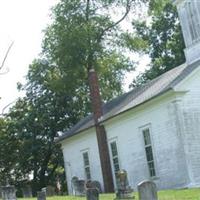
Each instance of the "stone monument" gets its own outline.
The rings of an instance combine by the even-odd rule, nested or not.
[[[55,196],[55,187],[54,187],[50,185],[46,186],[48,187],[41,188],[43,189],[41,190],[45,192],[47,197],[54,196]]]
[[[46,192],[44,191],[41,191],[37,192],[37,200],[46,200]]]
[[[92,187],[93,188],[97,188],[100,194],[101,193],[102,193],[101,185],[100,182],[96,181],[91,181]]]
[[[116,178],[117,186],[116,196],[115,200],[121,199],[121,200],[125,199],[123,200],[130,199],[134,199],[134,196],[132,195],[133,191],[130,187],[128,182],[127,173],[125,170],[120,170],[117,174]]]
[[[76,196],[84,196],[86,195],[85,186],[85,181],[83,180],[79,180],[78,177],[73,177],[71,181],[73,190],[73,194]]]
[[[2,200],[16,200],[16,190],[14,186],[10,185],[9,184],[8,182],[7,185],[2,187],[1,186],[2,194]]]
[[[2,197],[2,187],[0,185],[0,200]]]
[[[99,200],[99,191],[97,187],[95,186],[94,188],[94,183],[92,181],[88,181],[85,186],[86,188],[86,199],[89,200]]]
[[[150,181],[144,181],[138,184],[138,186],[139,200],[158,200],[157,194],[157,190],[156,185],[154,182]]]
[[[26,198],[31,198],[32,196],[32,190],[30,185],[27,185],[22,188],[23,197]]]

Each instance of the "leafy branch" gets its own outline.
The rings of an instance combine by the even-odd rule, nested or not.
[[[130,11],[131,7],[131,5],[134,0],[127,0],[126,3],[126,7],[125,12],[121,18],[115,22],[113,23],[109,26],[102,30],[102,31],[97,38],[98,43],[99,42],[105,33],[110,30],[117,26],[119,24],[126,18]]]

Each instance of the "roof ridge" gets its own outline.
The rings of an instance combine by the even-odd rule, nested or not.
[[[164,76],[166,76],[167,73],[170,73],[176,69],[177,70],[178,68],[185,67],[186,64],[185,63],[181,65],[171,69],[169,71],[165,72],[157,77],[151,80],[150,80],[147,82],[134,88],[127,92],[126,92],[119,96],[114,98],[107,102],[102,105],[105,106],[109,104],[110,103],[112,103],[117,100],[127,95],[127,96],[133,93],[138,90],[139,92],[139,94],[143,92],[148,89],[148,88],[153,85],[154,81],[155,83],[156,81]],[[141,91],[142,88],[143,88],[145,89]],[[136,98],[135,96],[132,100],[135,98]],[[147,85],[148,87],[146,87]],[[152,85],[149,85],[150,84]]]
[[[153,98],[163,94],[165,92],[169,90],[169,89],[173,89],[173,87],[181,81],[200,65],[200,61],[197,62],[190,65],[188,65],[185,63],[168,71],[164,73],[152,80],[138,87],[136,87],[129,91],[107,102],[102,105],[103,109],[103,117],[102,121],[108,120],[108,119],[126,111],[152,99]],[[94,122],[92,118],[92,113],[81,120],[73,127],[68,131],[63,134],[59,139],[59,141],[77,134],[94,126]]]

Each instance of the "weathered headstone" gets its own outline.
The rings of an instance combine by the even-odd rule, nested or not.
[[[32,196],[32,190],[30,185],[27,185],[22,188],[23,197],[26,198],[31,198]]]
[[[134,196],[132,195],[133,191],[130,187],[128,181],[127,172],[124,170],[120,170],[117,174],[116,178],[117,184],[116,198],[114,199],[118,200],[117,199],[123,200],[128,199],[134,199]]]
[[[96,181],[91,181],[92,187],[93,188],[97,188],[100,194],[101,193],[102,193],[101,185],[100,182]]]
[[[0,185],[0,200],[2,197],[2,190]]]
[[[72,182],[73,194],[76,196],[84,196],[86,195],[85,186],[85,182],[84,180],[80,180],[76,177],[73,177],[71,181]]]
[[[47,187],[43,188],[42,187],[42,192],[43,190],[46,194],[46,196],[51,197],[49,196],[54,196],[55,194],[55,187],[48,185]]]
[[[144,181],[138,184],[138,186],[139,200],[158,200],[157,194],[157,190],[156,185],[154,182],[150,181]]]
[[[89,200],[99,200],[99,191],[97,187],[95,187],[97,186],[93,187],[94,185],[92,181],[88,181],[85,186],[86,186],[86,199]]]
[[[46,200],[46,192],[44,191],[41,191],[37,192],[37,200]]]
[[[10,185],[6,185],[6,186],[1,187],[2,193],[2,200],[16,200],[16,190],[14,186]]]
[[[72,188],[73,192],[74,196],[75,195],[75,191],[76,187],[75,189],[76,183],[78,181],[78,177],[74,176],[73,178],[72,176],[71,183]]]

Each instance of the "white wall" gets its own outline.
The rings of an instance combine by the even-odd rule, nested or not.
[[[196,185],[200,184],[200,96],[200,72],[196,71],[189,79],[176,87],[176,93],[170,92],[166,94],[114,118],[104,123],[107,132],[108,142],[117,140],[118,150],[121,168],[127,170],[130,185],[135,189],[139,182],[150,178],[146,158],[144,146],[143,136],[141,131],[144,126],[149,126],[151,131],[151,136],[157,177],[154,179],[159,189],[178,188]],[[85,179],[82,154],[82,150],[89,149],[89,155],[92,179],[100,181],[103,186],[103,184],[96,136],[94,128],[77,135],[62,142],[65,165],[69,189],[71,193],[71,178],[74,176]]]
[[[105,126],[107,134],[108,142],[115,140],[117,140],[118,150],[121,168],[127,170],[130,185],[135,189],[137,188],[137,184],[142,181],[150,178],[145,153],[143,136],[141,130],[146,126],[150,127],[156,171],[157,176],[154,180],[157,184],[158,188],[161,189],[185,187],[188,183],[188,179],[184,156],[183,147],[177,126],[176,105],[176,97],[174,93],[170,93],[170,94],[156,99],[137,108],[118,116],[105,123]],[[89,149],[89,153],[91,168],[92,179],[100,181],[103,186],[101,169],[100,168],[100,162],[96,137],[94,128],[68,139],[62,143],[66,171],[69,189],[71,194],[71,178],[74,176],[85,179],[82,154],[82,150]]]
[[[184,144],[185,150],[188,166],[190,182],[189,186],[192,187],[196,186],[200,186],[200,69],[195,70],[192,75],[188,78],[181,84],[177,86],[176,90],[187,90],[188,92],[184,97],[180,103],[180,106],[181,110],[180,110],[182,118],[181,117],[182,122],[184,137]]]
[[[65,168],[67,180],[69,191],[70,194],[72,194],[71,180],[73,176],[77,176],[80,179],[85,179],[85,174],[84,170],[83,157],[82,155],[83,151],[88,150],[89,154],[90,167],[92,180],[96,180],[100,182],[103,187],[102,175],[100,165],[100,161],[98,147],[95,132],[95,131],[92,127],[92,129],[73,137],[63,141],[62,144],[64,158]]]
[[[105,124],[108,140],[117,139],[118,149],[121,168],[127,170],[130,185],[136,189],[137,184],[142,181],[150,178],[147,163],[142,132],[141,131],[143,127],[149,126],[151,131],[151,137],[152,143],[157,176],[154,180],[156,182],[159,189],[175,188],[184,187],[188,182],[187,171],[184,158],[183,146],[181,143],[181,139],[177,129],[176,116],[175,96],[166,96],[159,101],[154,101],[153,104],[148,103],[138,108],[128,112],[110,121]]]

